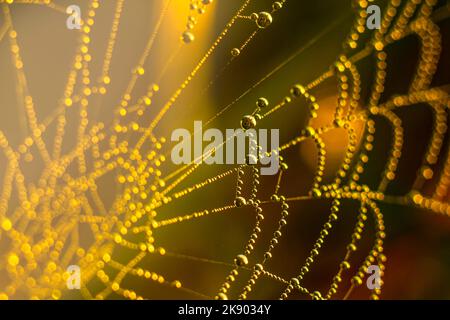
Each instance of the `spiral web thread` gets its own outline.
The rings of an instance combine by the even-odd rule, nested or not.
[[[273,194],[269,199],[259,199],[259,166],[246,165],[238,166],[201,181],[192,181],[191,175],[203,164],[191,163],[171,172],[162,170],[168,154],[166,138],[155,134],[155,129],[209,59],[220,47],[222,41],[238,23],[255,23],[255,30],[241,46],[232,50],[227,68],[270,23],[276,23],[278,11],[288,7],[288,1],[276,1],[265,17],[245,12],[252,0],[245,0],[201,60],[164,105],[153,107],[160,111],[149,121],[146,115],[152,96],[158,94],[158,84],[150,85],[147,93],[140,97],[133,96],[133,89],[145,72],[144,68],[161,24],[171,7],[170,0],[163,1],[163,8],[119,104],[114,110],[114,121],[107,125],[90,117],[89,104],[92,96],[108,94],[109,74],[122,12],[127,3],[123,0],[117,0],[101,76],[98,82],[90,80],[90,30],[95,27],[95,14],[101,7],[101,1],[89,0],[88,19],[82,22],[80,37],[61,103],[48,118],[40,120],[27,85],[26,62],[21,59],[20,36],[15,29],[10,7],[17,5],[42,5],[65,14],[65,9],[55,1],[2,0],[1,4],[3,18],[0,27],[0,41],[8,42],[15,69],[18,97],[25,107],[27,129],[30,134],[19,146],[11,146],[5,133],[0,130],[0,147],[6,159],[0,197],[0,242],[2,246],[0,269],[6,278],[6,284],[0,290],[0,298],[15,298],[60,299],[65,291],[68,265],[77,264],[82,270],[81,293],[85,299],[106,299],[114,295],[130,299],[145,299],[137,289],[123,287],[124,278],[136,277],[188,292],[198,298],[251,298],[252,287],[263,277],[280,283],[285,287],[278,298],[287,299],[295,292],[314,299],[332,299],[342,285],[342,276],[349,269],[352,256],[358,247],[367,219],[373,219],[376,230],[372,249],[353,277],[344,297],[349,297],[354,288],[362,284],[369,265],[378,265],[383,277],[386,258],[383,253],[384,221],[378,203],[393,203],[422,208],[435,213],[450,216],[447,198],[450,181],[450,157],[443,147],[447,131],[448,87],[430,87],[441,53],[441,36],[437,22],[448,17],[448,7],[434,11],[435,0],[391,0],[383,10],[381,29],[372,31],[366,29],[367,7],[376,1],[355,1],[356,19],[344,45],[344,50],[330,69],[310,83],[287,88],[286,95],[271,108],[255,108],[253,116],[257,121],[271,117],[299,99],[308,104],[310,121],[299,135],[281,143],[279,150],[271,150],[282,155],[285,151],[309,140],[315,143],[318,154],[318,163],[310,193],[291,197],[278,193],[289,167],[282,159]],[[225,214],[237,207],[252,207],[256,215],[252,232],[234,261],[222,262],[231,269],[214,297],[186,288],[179,279],[167,279],[163,275],[144,268],[146,258],[153,255],[169,255],[211,263],[221,263],[209,259],[178,254],[160,246],[154,231],[197,219],[207,219],[219,214]],[[313,199],[327,199],[331,201],[330,213],[307,258],[294,277],[286,279],[269,271],[267,266],[289,220],[289,203]],[[433,134],[411,192],[404,196],[391,196],[385,192],[390,182],[396,179],[397,166],[402,154],[403,136],[402,121],[395,111],[420,103],[426,103],[434,114]],[[341,203],[346,198],[360,203],[358,217],[345,254],[327,291],[321,292],[306,288],[302,281],[313,265],[336,220],[342,215]],[[388,58],[385,47],[414,33],[421,42],[419,63],[408,93],[380,103],[386,77]],[[232,175],[237,176],[236,199],[230,199],[228,205],[166,219],[158,214],[159,209]],[[376,127],[373,115],[384,117],[392,127],[393,139],[379,188],[371,189],[358,181],[370,159]],[[345,158],[332,184],[321,183],[327,158],[322,134],[343,128],[349,137]],[[338,81],[338,100],[333,122],[323,127],[313,127],[312,121],[322,111],[312,92],[332,77]],[[263,231],[261,225],[267,203],[275,203],[279,208],[280,216],[262,260],[254,261],[252,254],[258,244],[258,237]],[[375,57],[375,79],[368,106],[362,106],[360,95],[362,83],[356,63],[371,55]],[[61,152],[69,118],[65,115],[67,108],[79,108],[76,147],[66,153]],[[104,203],[99,194],[97,180],[112,173],[121,186],[112,203]],[[208,12],[215,4],[192,0],[193,12],[182,40],[189,43],[196,19],[201,19],[200,13]],[[271,72],[230,104],[224,107],[213,117],[204,122],[206,127],[221,117],[250,92],[293,59],[294,55]],[[22,172],[21,165],[37,157],[43,160],[44,168],[34,185]],[[432,197],[421,195],[423,184],[434,175],[440,175]],[[89,245],[81,245],[79,235],[81,224],[88,225],[94,237]],[[237,296],[229,295],[242,275],[241,270],[250,271],[250,277]],[[56,124],[56,133],[50,142],[42,137],[50,124]],[[358,141],[354,128],[360,122],[364,129],[362,141]],[[116,254],[119,247],[133,257],[125,261]],[[86,285],[98,279],[102,287],[94,292]],[[441,173],[433,170],[441,157],[446,157]],[[78,175],[69,174],[68,167],[76,163]],[[382,289],[375,289],[371,294],[371,299],[378,299]],[[183,181],[191,186],[174,192]],[[250,196],[244,196],[243,185],[251,188]],[[178,50],[167,62],[163,72],[177,56]],[[17,194],[19,205],[11,202],[12,194]],[[137,143],[130,145],[130,136],[137,137]],[[238,123],[242,114],[236,113]]]

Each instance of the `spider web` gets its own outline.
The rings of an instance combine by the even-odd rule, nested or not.
[[[245,299],[264,289],[260,283],[276,283],[277,288],[269,291],[270,298],[308,298],[317,299],[348,298],[356,288],[363,285],[369,266],[377,265],[383,278],[386,258],[383,252],[386,234],[381,203],[409,206],[448,216],[450,211],[447,201],[450,178],[450,159],[447,146],[448,85],[433,87],[432,82],[442,58],[442,36],[437,24],[448,18],[448,6],[437,6],[437,1],[393,0],[384,4],[380,30],[367,30],[367,7],[377,1],[354,1],[354,23],[336,61],[330,66],[321,66],[327,72],[314,74],[310,83],[292,85],[283,83],[284,91],[277,91],[278,101],[248,113],[258,122],[276,129],[274,118],[300,103],[307,122],[272,152],[281,155],[280,171],[272,178],[260,177],[259,165],[217,166],[211,169],[196,163],[174,168],[169,159],[171,147],[168,136],[157,131],[173,109],[181,108],[176,103],[214,55],[228,50],[222,43],[235,35],[234,28],[244,25],[253,27],[244,41],[229,52],[226,61],[201,92],[211,89],[226,70],[268,30],[283,10],[289,10],[289,1],[275,1],[253,15],[251,0],[244,0],[192,71],[165,102],[155,106],[152,100],[158,96],[166,72],[184,49],[199,38],[195,25],[213,10],[217,2],[197,1],[181,4],[168,0],[160,2],[160,13],[119,103],[112,110],[112,121],[90,111],[95,97],[106,97],[109,93],[110,75],[122,14],[128,3],[123,0],[117,0],[99,81],[92,80],[90,48],[95,45],[90,35],[102,6],[100,1],[90,0],[62,99],[52,115],[41,119],[30,92],[26,75],[27,63],[23,58],[12,8],[22,5],[40,5],[65,15],[65,7],[55,1],[0,1],[3,15],[0,26],[0,42],[8,42],[14,70],[18,105],[24,109],[23,124],[29,135],[15,146],[1,130],[0,143],[5,163],[0,198],[0,235],[1,269],[0,298],[61,299],[73,293],[66,289],[69,265],[78,265],[82,269],[80,294],[87,299],[104,299],[113,298],[146,299],[146,286],[151,284],[183,292],[192,298]],[[252,221],[245,239],[238,239],[240,246],[226,249],[234,254],[234,258],[223,260],[178,252],[163,244],[173,233],[172,228],[183,234],[183,226],[233,214],[245,215]],[[277,258],[277,249],[291,223],[297,202],[308,204],[313,201],[323,202],[328,213],[313,243],[300,245],[308,248],[303,263],[295,266],[295,273],[288,277],[277,271],[271,271],[270,263]],[[398,195],[388,187],[397,180],[404,149],[405,130],[402,119],[402,111],[424,103],[433,113],[432,132],[418,172],[409,173],[416,178],[405,195]],[[146,71],[146,66],[163,23],[175,8],[182,5],[190,5],[190,13],[178,49],[165,59],[156,82],[146,83],[146,93],[139,95],[135,92]],[[357,215],[346,241],[340,261],[336,263],[327,290],[316,290],[305,278],[314,269],[338,223],[350,210],[343,204],[349,201],[357,205]],[[401,95],[384,96],[389,72],[388,48],[412,35],[421,42],[418,62],[407,92]],[[165,258],[177,269],[189,261],[204,265],[220,265],[223,283],[207,283],[213,291],[205,292],[185,284],[196,282],[197,273],[193,272],[186,278],[178,278],[155,266]],[[290,174],[298,164],[289,155],[290,151],[310,142],[317,153],[315,170],[311,176],[309,190],[299,194],[295,188],[282,188],[299,177]],[[261,84],[272,82],[271,77],[298,57],[303,49],[292,55],[210,118],[203,119],[205,128],[217,123],[231,113],[236,126],[244,116],[236,106]],[[379,118],[387,123],[391,131],[391,144],[383,147],[386,155],[380,178],[366,183],[365,174],[369,165],[378,160],[372,158]],[[347,139],[342,162],[329,182],[325,175],[328,153],[324,136],[333,132]],[[337,94],[330,122],[318,126],[316,120],[327,111],[316,94],[321,87],[336,85]],[[209,198],[212,193],[221,205],[187,211],[191,204],[202,205],[202,197]],[[33,162],[43,162],[37,179],[27,176],[21,168]],[[371,60],[374,67],[372,79],[364,79],[359,62]],[[69,129],[76,138],[75,147],[65,151],[63,145]],[[314,38],[313,43],[339,24],[340,19]],[[369,292],[371,299],[380,298],[382,287]],[[225,184],[226,188],[218,194],[207,188]],[[114,195],[105,202],[104,189],[114,189]],[[359,243],[371,234],[370,249]],[[49,137],[44,134],[53,125],[56,131]],[[100,181],[111,176],[114,186]],[[69,116],[69,110],[77,110],[77,117]],[[353,258],[359,253],[364,255],[363,260]],[[364,91],[368,92],[366,102],[362,97]],[[213,229],[210,233],[222,233]]]

